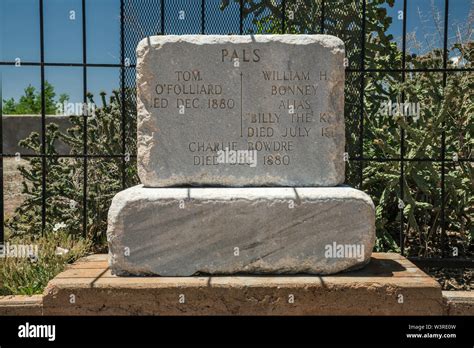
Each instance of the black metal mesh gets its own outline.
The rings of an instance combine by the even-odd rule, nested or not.
[[[284,15],[285,13],[285,32],[289,34],[318,34],[322,33],[322,23],[324,14],[322,1],[306,0],[299,1],[286,1]]]
[[[243,22],[243,34],[268,34],[266,33],[274,34],[275,32],[284,33],[281,29],[283,16],[282,0],[267,1],[261,0],[248,0],[244,1],[243,14],[244,17]],[[271,20],[263,20],[270,16]]]
[[[399,178],[399,184],[392,188],[396,198],[403,201],[406,192],[402,189],[404,181],[410,173],[410,167],[414,162],[422,172],[432,165],[439,174],[439,185],[434,188],[436,195],[428,204],[433,204],[440,215],[440,222],[436,229],[440,231],[444,250],[448,250],[452,243],[446,233],[445,208],[448,197],[446,191],[453,185],[450,173],[459,163],[472,162],[469,145],[454,139],[446,139],[443,124],[432,144],[438,148],[436,155],[429,158],[416,158],[411,151],[405,130],[399,129],[397,148],[399,153],[388,155],[366,139],[373,139],[367,122],[374,122],[375,106],[365,105],[364,100],[371,92],[371,82],[378,81],[389,85],[394,81],[411,81],[412,73],[436,75],[436,81],[444,87],[455,74],[472,74],[472,69],[448,67],[448,16],[451,0],[444,0],[442,28],[444,38],[443,56],[438,66],[420,68],[407,61],[407,52],[411,52],[407,44],[407,0],[396,0],[393,8],[403,14],[394,25],[402,31],[402,40],[391,39],[402,52],[402,58],[394,56],[386,57],[386,63],[382,68],[373,64],[381,49],[374,42],[378,35],[372,26],[374,17],[380,14],[366,11],[369,0],[174,0],[117,0],[121,12],[120,33],[121,56],[119,64],[88,64],[86,57],[86,0],[82,0],[83,58],[81,62],[45,62],[44,33],[44,24],[47,19],[43,16],[44,0],[38,0],[40,19],[40,62],[25,62],[23,66],[33,66],[40,70],[43,105],[41,113],[41,142],[45,146],[45,111],[44,107],[45,67],[52,70],[57,66],[75,66],[83,71],[84,100],[87,92],[88,76],[95,67],[120,69],[121,128],[120,141],[121,146],[117,153],[107,156],[90,152],[91,142],[88,132],[84,138],[83,153],[62,157],[83,163],[82,183],[84,190],[75,198],[83,214],[83,219],[77,222],[76,228],[86,233],[89,207],[100,204],[100,197],[89,197],[88,185],[98,185],[97,179],[89,172],[97,165],[120,167],[122,171],[122,189],[130,180],[130,168],[136,165],[136,148],[133,140],[136,136],[135,83],[136,46],[140,40],[150,35],[183,34],[244,34],[285,33],[324,33],[340,37],[345,42],[347,59],[345,97],[345,110],[348,163],[346,183],[371,192],[370,177],[364,176],[364,168],[368,162],[386,164],[379,167],[380,171],[388,171]],[[44,151],[39,155],[29,155],[39,157],[42,163],[41,181],[43,190],[41,212],[43,227],[49,218],[50,208],[55,205],[54,178],[48,177],[48,166],[53,165],[54,158],[47,155]],[[406,239],[414,243],[423,243],[406,231],[406,217],[402,206],[397,213],[380,212],[383,218],[399,228],[401,253]],[[4,153],[2,148],[0,172],[4,181],[3,160],[16,154]],[[88,131],[88,120],[84,118],[82,131]],[[0,62],[1,66],[13,66],[15,62]],[[4,239],[2,214],[0,242]],[[393,122],[384,126],[398,129],[398,125]],[[452,153],[460,155],[457,162],[452,161]],[[3,185],[0,185],[3,210]],[[459,129],[459,133],[467,133],[468,130]],[[469,174],[460,180],[470,180]]]
[[[204,33],[207,34],[215,34],[226,35],[231,34],[238,35],[240,32],[240,4],[237,2],[232,2],[225,8],[221,8],[222,0],[205,0]]]
[[[164,33],[167,34],[179,35],[188,34],[198,34],[202,33],[202,1],[174,0],[174,1],[165,1],[165,20]]]
[[[149,36],[162,34],[162,10],[160,1],[152,0],[124,0],[124,16],[123,20],[124,34],[124,53],[125,59],[129,59],[130,65],[136,65],[136,48],[141,39]]]
[[[343,1],[326,1],[324,8],[324,19],[323,24],[324,34],[335,35],[344,41],[346,49],[346,55],[349,64],[347,68],[362,70],[362,49],[364,42],[364,38],[362,34],[363,20],[362,1],[358,0],[347,0]]]

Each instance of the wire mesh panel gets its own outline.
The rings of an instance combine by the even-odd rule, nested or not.
[[[323,9],[324,5],[324,1],[302,0],[300,1],[286,1],[284,10],[285,22],[285,32],[289,34],[319,34],[323,32],[323,19],[324,13]]]
[[[472,131],[469,127],[472,90],[465,86],[473,86],[471,18],[461,10],[470,1],[436,0],[427,8],[427,1],[337,0],[107,0],[119,20],[119,28],[107,50],[102,50],[98,34],[100,19],[93,15],[102,5],[90,0],[53,1],[31,0],[21,3],[8,1],[13,12],[17,5],[36,29],[23,35],[33,49],[15,48],[8,32],[2,33],[3,51],[0,58],[3,91],[11,89],[11,81],[28,81],[39,93],[36,107],[38,135],[33,139],[37,147],[20,150],[20,157],[30,160],[35,183],[33,197],[16,212],[16,218],[2,214],[0,242],[4,240],[5,228],[41,232],[50,231],[58,222],[49,216],[62,215],[74,226],[75,234],[91,235],[105,228],[107,205],[114,193],[138,182],[136,172],[136,106],[135,83],[136,47],[140,40],[150,35],[215,34],[313,34],[320,33],[334,35],[344,40],[346,51],[345,111],[347,168],[346,183],[368,191],[377,207],[378,250],[394,250],[410,256],[451,257],[454,250],[463,257],[472,257]],[[75,95],[83,103],[105,101],[106,106],[98,108],[100,115],[112,115],[111,121],[97,120],[84,115],[70,119],[73,125],[66,140],[73,141],[73,149],[54,150],[49,146],[51,132],[47,128],[50,96],[49,83],[61,80],[61,75],[68,75],[68,89],[80,89]],[[0,190],[2,211],[7,208],[5,161],[19,155],[6,151],[2,140],[0,171],[3,181]],[[74,180],[61,187],[55,184],[59,172],[74,167]],[[103,82],[114,80],[115,87],[109,103],[101,92]],[[65,40],[61,26],[69,26],[70,49],[61,55],[61,41]],[[37,215],[30,227],[19,216],[29,211]],[[114,173],[102,189],[100,173]],[[53,15],[58,8],[75,18],[57,18]],[[0,98],[3,119],[11,105]],[[424,29],[420,27],[429,20],[426,13],[431,13],[433,22]],[[101,148],[96,146],[97,138],[108,138]],[[3,140],[6,136],[2,122],[0,130]]]
[[[221,0],[205,0],[204,34],[216,34],[225,35],[229,34],[238,35],[240,32],[240,3],[236,1],[232,1],[226,7]]]
[[[198,34],[202,33],[202,27],[203,11],[204,1],[197,1],[177,0],[175,1],[169,1],[165,2],[165,22],[164,33],[167,34],[179,35],[186,34]]]
[[[357,0],[347,0],[343,1],[326,1],[324,8],[324,19],[322,25],[323,33],[336,36],[340,38],[345,42],[346,54],[348,64],[347,68],[352,69],[362,69],[363,48],[365,44],[363,32],[367,23],[364,10],[365,2]]]
[[[123,3],[123,24],[124,46],[124,57],[126,60],[127,66],[136,64],[136,48],[141,39],[149,36],[162,34],[164,22],[162,22],[163,6],[164,2],[153,0],[125,0]]]
[[[283,7],[284,1],[280,0],[271,1],[259,0],[250,0],[248,1],[244,1],[243,6],[243,34],[279,34],[284,33],[283,29],[285,17]]]

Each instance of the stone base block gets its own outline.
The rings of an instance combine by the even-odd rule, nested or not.
[[[120,192],[114,198],[109,212],[108,229],[110,264],[113,273],[119,275],[141,275],[186,276],[204,274],[234,274],[238,273],[257,274],[330,274],[361,267],[369,261],[375,238],[375,217],[373,204],[369,196],[362,192],[349,187],[318,188],[146,188],[140,185]]]
[[[8,296],[0,296],[0,316],[38,316],[43,314],[42,305],[42,301],[43,299],[41,295],[10,295]]]
[[[439,315],[443,315],[443,301],[440,285],[409,261],[400,255],[388,253],[374,253],[369,264],[360,270],[333,275],[317,276],[223,276],[199,277],[119,277],[112,275],[108,266],[106,255],[94,255],[80,260],[49,282],[48,286],[44,293],[43,304],[44,315],[261,315]],[[71,304],[71,295],[75,296],[75,302]]]
[[[443,291],[443,296],[445,303],[446,312],[445,313],[446,315],[457,316],[474,316],[474,291]]]

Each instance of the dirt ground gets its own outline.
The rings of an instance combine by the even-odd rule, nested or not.
[[[474,271],[474,269],[470,268],[450,268],[430,267],[423,270],[436,279],[440,284],[444,290],[460,290],[467,291],[474,290],[474,287],[472,283]]]
[[[14,212],[16,207],[18,207],[22,202],[25,196],[21,193],[22,185],[21,187],[22,177],[18,169],[18,165],[26,165],[28,162],[22,159],[19,160],[19,161],[14,158],[3,158],[3,167],[4,175],[3,179],[4,199],[4,214],[5,220],[9,218]]]

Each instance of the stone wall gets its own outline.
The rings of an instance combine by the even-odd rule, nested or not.
[[[2,115],[3,137],[3,153],[8,154],[14,154],[18,152],[22,154],[32,154],[32,151],[23,147],[19,146],[18,142],[26,138],[33,132],[37,132],[41,135],[41,115]],[[46,125],[55,122],[64,133],[67,129],[71,127],[71,124],[69,120],[69,116],[57,115],[46,115]],[[57,151],[61,154],[69,154],[69,147],[61,141],[57,142]]]

